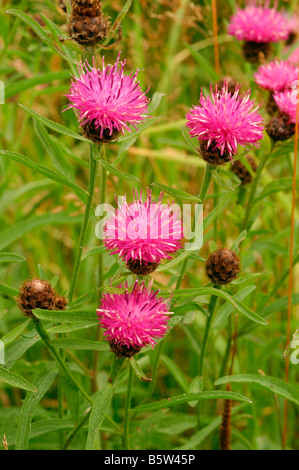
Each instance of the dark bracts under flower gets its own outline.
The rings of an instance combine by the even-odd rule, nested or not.
[[[154,292],[151,290],[152,286],[152,282],[146,287],[144,282],[140,283],[138,279],[130,292],[126,282],[124,293],[107,293],[102,296],[100,307],[97,311],[97,315],[100,322],[100,326],[105,329],[104,335],[109,343],[111,349],[115,354],[130,357],[140,351],[142,347],[149,345],[153,347],[156,343],[154,338],[162,338],[166,333],[168,328],[169,312],[168,300],[161,297],[157,297],[158,291]],[[118,288],[122,289],[121,284]]]
[[[244,42],[243,45],[243,55],[245,59],[246,60],[251,63],[258,64],[263,64],[270,54],[271,53],[272,47],[271,43],[262,43],[248,42]]]
[[[82,132],[83,136],[89,139],[98,144],[111,142],[115,140],[120,136],[120,132],[116,129],[112,129],[112,134],[110,130],[110,129],[107,128],[103,130],[101,126],[97,128],[96,127],[93,120],[92,122],[88,122],[83,125],[82,126]]]
[[[158,263],[148,262],[149,263],[144,263],[138,259],[129,259],[127,263],[127,267],[132,273],[143,276],[148,275],[154,271],[158,267]]]
[[[235,161],[234,161],[231,167],[231,170],[240,178],[242,186],[251,183],[252,179],[252,176],[248,170],[243,163],[239,160]],[[245,157],[247,158],[247,160],[251,167],[254,172],[256,172],[257,166],[255,159],[250,155],[249,155]]]
[[[291,122],[288,115],[284,114],[279,114],[281,115],[273,117],[266,127],[266,131],[270,138],[274,141],[283,141],[287,140],[292,137],[295,133],[295,124]]]
[[[228,75],[227,75],[222,78],[216,83],[218,91],[219,90],[221,90],[225,85],[227,83],[228,92],[232,94],[234,94],[238,85],[237,81],[232,77]]]
[[[199,147],[201,156],[202,156],[203,160],[212,165],[221,165],[226,163],[230,161],[231,159],[229,152],[225,150],[222,155],[221,152],[219,148],[215,148],[216,142],[214,141],[211,142],[209,147],[206,145],[208,145],[208,141],[204,140],[202,140]]]
[[[70,37],[81,45],[90,46],[94,45],[101,41],[106,37],[109,27],[109,20],[103,15],[101,2],[98,0],[72,0],[72,8],[68,28]]]
[[[20,293],[17,299],[19,308],[26,316],[33,317],[32,310],[36,309],[55,310],[64,310],[68,302],[66,298],[57,294],[57,293],[48,281],[37,278],[24,282],[20,289]]]
[[[224,285],[229,283],[233,281],[237,277],[240,270],[240,262],[239,258],[235,252],[229,249],[225,248],[220,248],[211,254],[208,259],[206,263],[206,271],[209,278],[214,284],[219,285]]]

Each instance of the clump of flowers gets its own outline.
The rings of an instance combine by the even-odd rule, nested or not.
[[[97,315],[100,322],[100,326],[105,329],[104,335],[110,345],[112,351],[119,356],[130,357],[139,352],[144,346],[151,345],[153,348],[156,343],[154,338],[161,338],[166,334],[168,327],[169,315],[173,312],[169,312],[168,300],[161,297],[157,297],[158,291],[152,291],[152,282],[146,287],[144,282],[139,283],[138,279],[130,292],[127,283],[124,285],[125,293],[107,293],[103,295],[101,302],[100,307],[97,311]],[[124,289],[120,284],[119,288]]]
[[[289,139],[295,132],[296,115],[297,101],[297,95],[296,90],[286,90],[274,93],[273,97],[278,107],[279,112],[278,116],[273,118],[269,123],[266,128],[268,135],[275,141],[281,141]]]
[[[106,142],[116,139],[122,133],[126,131],[131,132],[130,125],[136,129],[138,124],[146,119],[149,100],[143,92],[137,79],[139,70],[128,75],[124,74],[125,60],[119,63],[120,53],[119,54],[116,63],[112,65],[105,66],[103,56],[102,70],[95,67],[95,59],[93,59],[93,67],[86,61],[84,64],[80,63],[78,67],[79,77],[73,77],[69,94],[65,96],[70,100],[70,104],[67,109],[73,108],[78,111],[79,120],[83,131],[83,135],[97,143]]]
[[[298,78],[298,69],[292,64],[288,62],[284,61],[280,61],[276,59],[270,63],[262,65],[254,75],[256,83],[261,87],[265,89],[273,92],[277,91],[281,91],[287,88],[291,87],[292,82]]]
[[[233,281],[237,277],[240,270],[240,261],[238,255],[233,251],[229,249],[225,248],[220,248],[211,254],[207,260],[206,265],[206,271],[209,278],[214,284],[219,285],[224,285],[229,283]]]
[[[228,28],[228,32],[239,40],[244,41],[243,50],[244,56],[248,61],[261,63],[269,55],[271,48],[271,43],[287,39],[289,34],[288,21],[286,17],[283,13],[277,11],[275,7],[270,7],[270,1],[267,1],[263,6],[256,1],[252,1],[243,9],[238,9],[231,19]]]
[[[136,190],[134,193],[134,199],[132,203],[127,203],[126,198],[121,198],[118,202],[118,207],[111,215],[108,219],[104,228],[105,238],[104,243],[107,249],[111,250],[113,254],[118,254],[120,258],[124,260],[130,270],[134,273],[142,275],[148,274],[154,270],[162,259],[171,258],[170,254],[174,253],[181,248],[181,241],[183,237],[182,223],[178,210],[174,210],[172,205],[168,204],[162,204],[163,193],[161,193],[157,202],[152,200],[151,191],[148,190],[146,202],[142,202],[142,191],[139,196]]]
[[[241,85],[237,85],[233,94],[228,91],[227,81],[223,87],[219,92],[216,85],[216,90],[213,92],[211,84],[211,96],[204,96],[202,91],[198,105],[193,107],[186,117],[187,120],[186,125],[189,130],[190,137],[197,137],[200,143],[200,150],[203,159],[214,166],[228,162],[237,152],[239,146],[256,145],[258,141],[262,139],[263,135],[263,122],[261,114],[258,111],[260,105],[256,106],[254,100],[250,100],[250,90],[240,96],[239,91]]]

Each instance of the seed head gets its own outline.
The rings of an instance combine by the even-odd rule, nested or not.
[[[109,27],[109,20],[103,15],[101,2],[98,0],[72,0],[72,8],[68,28],[70,36],[73,39],[81,45],[90,46],[94,45],[101,41],[106,37]]]
[[[235,252],[226,248],[220,248],[211,254],[208,259],[206,263],[206,271],[209,278],[214,284],[219,285],[224,285],[229,283],[233,281],[237,277],[240,270],[240,262],[239,258]]]

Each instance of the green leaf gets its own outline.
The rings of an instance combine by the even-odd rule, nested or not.
[[[268,196],[277,192],[284,191],[288,191],[292,189],[293,183],[293,179],[291,178],[281,178],[279,179],[271,182],[265,187],[260,195],[255,199],[254,203],[256,203],[261,200]],[[296,184],[296,188],[299,189],[299,183],[297,180]]]
[[[231,304],[225,303],[219,310],[215,319],[213,323],[213,328],[218,328],[222,327],[227,318],[230,316],[233,311],[234,311],[235,307]],[[256,285],[254,285],[243,288],[238,293],[233,296],[233,299],[236,300],[242,301],[256,289]]]
[[[4,382],[14,387],[20,388],[28,391],[35,392],[36,392],[36,385],[29,382],[17,374],[13,372],[2,367],[0,367],[0,381]]]
[[[22,406],[19,421],[17,433],[16,446],[16,450],[26,450],[28,447],[31,424],[34,411],[37,405],[43,397],[52,384],[57,374],[57,369],[54,364],[49,364],[34,378],[33,383],[37,391],[32,392],[28,392]]]
[[[202,392],[188,393],[161,400],[159,401],[137,406],[137,407],[130,409],[129,411],[134,413],[139,412],[152,411],[161,409],[165,409],[170,407],[180,405],[187,402],[196,400],[223,399],[228,399],[250,403],[252,402],[246,397],[237,393],[224,391],[204,391]]]
[[[0,283],[0,292],[1,292],[6,295],[14,297],[15,296],[19,295],[19,290],[12,288],[2,283]]]
[[[115,32],[116,32],[121,24],[125,17],[128,12],[133,0],[127,0],[125,4],[122,8],[112,26],[109,31],[107,36],[104,42],[104,45],[107,45],[113,37]]]
[[[77,387],[67,374],[61,369],[60,370],[59,375],[59,379],[61,383],[66,399],[71,415],[75,423],[78,423],[79,419],[80,396],[79,391]]]
[[[215,382],[215,386],[230,383],[253,383],[259,385],[284,398],[294,403],[299,407],[299,390],[298,386],[292,385],[284,381],[284,380],[273,377],[267,376],[263,376],[256,374],[242,374],[238,375],[226,376],[219,379]]]
[[[161,359],[161,360],[168,369],[171,374],[176,381],[180,386],[184,392],[187,392],[189,388],[189,384],[184,374],[173,360],[167,356],[163,355],[162,354]]]
[[[93,322],[97,319],[96,313],[96,309],[69,310],[50,310],[36,309],[32,311],[36,317],[40,319],[47,320],[53,322]]]
[[[211,174],[216,184],[220,187],[226,190],[231,191],[235,191],[235,187],[236,188],[240,185],[238,184],[233,185],[232,186],[231,181],[229,185],[219,173],[218,169],[213,169],[211,172]]]
[[[208,227],[215,219],[218,215],[218,214],[223,212],[223,211],[230,201],[232,194],[231,192],[226,192],[226,193],[222,195],[220,201],[214,209],[204,218],[203,223],[203,230],[205,231]]]
[[[7,253],[4,252],[0,253],[0,263],[6,263],[23,262],[27,260],[22,256],[14,253]]]
[[[197,448],[198,445],[205,440],[208,435],[220,426],[222,420],[222,416],[218,416],[218,417],[212,420],[209,424],[205,426],[194,434],[188,439],[186,443],[178,447],[175,447],[174,450],[189,450]]]
[[[19,337],[21,333],[25,330],[30,323],[30,321],[32,320],[28,319],[22,323],[17,327],[11,331],[1,338],[1,340],[5,345],[6,346],[12,342],[17,338]]]
[[[156,91],[153,95],[153,96],[148,107],[148,114],[150,115],[155,111],[157,110],[160,104],[162,99],[165,95],[165,93],[157,92]]]
[[[172,188],[165,185],[157,182],[154,182],[150,185],[160,189],[164,192],[176,198],[186,200],[190,200],[200,202],[199,198],[188,193],[184,191]]]
[[[31,169],[40,173],[45,176],[74,190],[75,193],[80,197],[83,202],[86,202],[87,198],[87,192],[78,186],[67,179],[61,174],[48,168],[33,161],[27,157],[20,154],[14,153],[9,151],[1,150],[0,154],[12,160],[22,164]]]
[[[136,176],[129,174],[123,172],[119,170],[109,163],[102,159],[98,159],[99,163],[108,171],[118,177],[122,179],[129,180],[140,183],[140,181]]]
[[[146,377],[146,376],[138,363],[134,358],[135,357],[131,357],[129,360],[132,368],[134,372],[139,379],[144,382],[150,382],[153,380],[150,378]]]
[[[98,431],[101,427],[104,420],[106,414],[110,406],[113,394],[114,389],[112,384],[107,383],[103,389],[97,392],[95,396],[89,421],[88,435],[87,440],[86,446],[86,450],[93,450],[94,448],[96,436]]]
[[[90,141],[79,134],[59,124],[44,117],[40,115],[36,112],[29,108],[21,104],[18,105],[33,117],[46,126],[58,133],[66,135],[74,139],[81,140],[81,141],[90,143]]]
[[[191,150],[197,155],[199,155],[199,143],[197,138],[191,138],[188,131],[186,127],[182,127],[181,130],[181,132],[186,142]]]
[[[90,250],[82,255],[82,261],[87,258],[91,256],[96,256],[102,254],[106,252],[106,250],[105,246],[99,246],[95,247]]]
[[[206,72],[210,80],[214,81],[212,82],[216,82],[220,79],[218,75],[210,64],[208,60],[199,52],[197,51],[191,46],[187,43],[184,43],[184,45],[190,52],[193,57],[197,63],[201,68],[203,70]]]
[[[82,219],[82,216],[77,217],[73,217],[68,214],[69,213],[61,212],[56,214],[50,214],[34,216],[26,219],[19,220],[12,225],[5,229],[0,232],[0,250],[5,248],[19,239],[26,233],[30,232],[35,228],[48,224],[65,224],[80,223]]]
[[[25,90],[32,88],[37,85],[51,82],[55,80],[64,80],[70,78],[70,72],[63,70],[61,71],[49,72],[39,75],[27,79],[22,77],[19,81],[10,83],[6,86],[5,91],[5,97],[8,99]]]
[[[95,341],[83,339],[63,338],[57,339],[51,339],[51,344],[56,348],[76,350],[88,350],[105,351],[109,351],[110,349],[109,345],[105,342]]]
[[[152,125],[160,119],[160,115],[159,117],[148,118],[143,122],[139,124],[138,125],[138,130],[134,129],[131,133],[127,133],[123,136],[118,139],[118,142],[124,142],[133,139],[150,126]]]
[[[173,298],[185,297],[189,298],[188,297],[192,298],[203,295],[214,295],[220,297],[229,302],[241,313],[251,320],[255,322],[263,325],[267,325],[268,323],[264,318],[254,312],[244,305],[238,300],[236,298],[232,298],[229,294],[223,291],[210,287],[205,287],[201,288],[184,289],[174,292]]]

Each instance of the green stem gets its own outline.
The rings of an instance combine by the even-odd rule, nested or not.
[[[77,280],[81,263],[82,253],[85,241],[91,209],[94,191],[97,170],[98,164],[94,157],[93,145],[91,143],[90,150],[90,158],[89,175],[88,196],[86,204],[85,212],[82,223],[81,228],[79,239],[77,246],[73,271],[70,284],[69,294],[68,296],[70,301],[72,301]]]
[[[217,296],[212,295],[210,299],[208,310],[209,311],[209,315],[206,321],[205,329],[204,334],[201,351],[199,365],[199,375],[201,382],[201,391],[203,388],[203,375],[204,361],[207,344],[211,325],[212,319],[214,313],[218,298]],[[219,286],[214,286],[214,288],[219,288]]]
[[[269,154],[265,153],[260,160],[256,173],[255,177],[252,183],[251,189],[247,206],[243,223],[242,228],[242,230],[248,229],[249,224],[250,220],[251,211],[255,201],[255,197],[257,189],[258,184],[262,173],[262,171],[273,151],[275,144],[272,140],[271,142],[271,148]]]
[[[134,375],[133,374],[133,369],[130,364],[130,366],[129,375],[127,388],[127,392],[125,408],[124,425],[124,435],[123,439],[124,447],[125,450],[130,450],[129,435],[129,431],[130,415],[129,410],[131,406],[132,388]]]
[[[57,364],[58,368],[64,372],[79,390],[85,399],[86,398],[90,403],[94,403],[92,399],[87,393],[81,385],[73,376],[69,368],[62,358],[57,350],[52,346],[50,342],[50,338],[42,322],[37,319],[38,318],[33,317],[33,322],[37,332],[47,347],[54,359]]]

